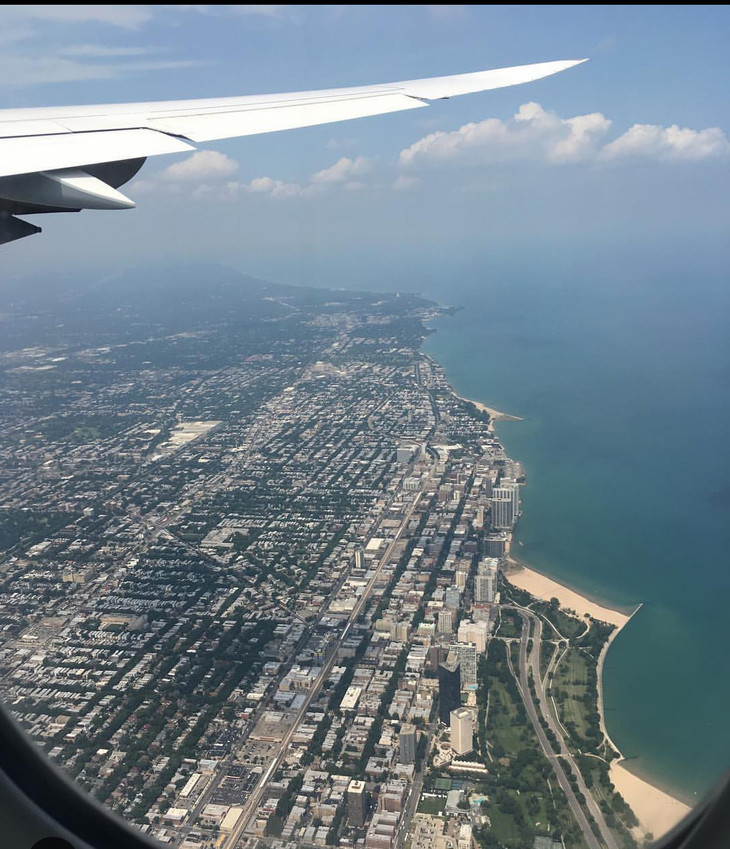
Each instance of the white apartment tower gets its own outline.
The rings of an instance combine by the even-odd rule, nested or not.
[[[449,634],[453,633],[454,627],[454,611],[448,609],[439,610],[437,629],[439,633],[445,634]]]
[[[472,712],[466,708],[459,708],[450,712],[451,747],[458,755],[463,755],[469,752],[473,749],[473,719]]]

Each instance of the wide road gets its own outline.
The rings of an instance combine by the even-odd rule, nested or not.
[[[604,842],[609,849],[618,849],[615,839],[607,825],[602,811],[585,783],[584,778],[567,746],[562,729],[560,729],[551,711],[547,695],[544,689],[543,681],[540,676],[540,657],[542,620],[530,611],[525,611],[535,624],[535,633],[533,641],[533,650],[530,656],[529,660],[533,675],[533,679],[540,709],[544,718],[559,742],[561,755],[569,764],[576,776],[579,790],[585,798],[587,806],[598,827]]]
[[[522,619],[522,633],[520,647],[520,664],[518,684],[526,709],[544,752],[551,764],[561,787],[565,793],[570,807],[591,849],[600,849],[601,845],[594,834],[583,809],[566,776],[563,759],[575,776],[579,792],[585,797],[587,807],[598,827],[605,847],[609,849],[618,849],[615,839],[607,825],[601,809],[588,789],[583,777],[565,741],[564,733],[553,717],[540,673],[540,655],[542,640],[542,620],[529,609],[514,607]],[[539,721],[538,710],[558,741],[559,751],[558,756],[547,738]],[[537,706],[533,699],[528,682],[530,669],[537,699]],[[534,628],[531,650],[528,657],[528,644],[530,637],[530,622]],[[508,651],[508,659],[511,667],[511,658]]]
[[[567,778],[563,764],[555,752],[540,723],[536,706],[532,698],[528,681],[528,670],[531,665],[528,655],[528,644],[530,637],[530,626],[531,618],[527,611],[515,607],[522,619],[522,633],[520,643],[520,660],[518,673],[513,669],[509,648],[507,654],[508,664],[515,678],[529,718],[532,724],[543,752],[552,767],[558,782],[565,795],[572,813],[582,832],[589,849],[603,849],[595,835],[581,806]],[[534,659],[535,647],[540,645],[541,631],[536,630],[531,654]],[[538,650],[538,678],[539,682],[539,647]],[[562,741],[562,735],[557,738]]]

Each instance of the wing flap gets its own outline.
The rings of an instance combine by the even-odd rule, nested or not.
[[[0,177],[78,167],[112,161],[132,159],[191,150],[193,146],[177,138],[149,129],[128,129],[106,132],[70,133],[40,136],[0,138]]]

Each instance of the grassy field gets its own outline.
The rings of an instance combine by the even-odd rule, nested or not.
[[[446,803],[446,795],[434,797],[430,796],[422,796],[417,807],[417,812],[436,816],[443,815]]]
[[[503,638],[519,638],[522,633],[522,621],[519,615],[514,611],[501,609],[498,629],[495,634]]]
[[[586,660],[580,651],[574,648],[569,648],[563,657],[553,677],[551,691],[556,703],[561,723],[569,731],[572,743],[581,749],[594,748],[586,734],[588,729],[586,704],[584,700],[588,685],[588,673]]]
[[[585,844],[561,793],[552,794],[551,786],[552,770],[541,751],[533,728],[527,717],[519,692],[507,664],[507,645],[494,639],[490,644],[488,660],[479,667],[482,684],[479,697],[483,699],[489,692],[489,710],[484,731],[492,761],[488,762],[490,777],[484,784],[483,791],[488,798],[482,809],[492,825],[479,830],[476,836],[483,848],[502,846],[508,849],[531,847],[536,835],[549,835],[559,830],[564,836],[566,849],[583,849]]]

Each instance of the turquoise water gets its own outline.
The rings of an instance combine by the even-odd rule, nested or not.
[[[450,381],[460,393],[526,419],[523,423],[503,423],[497,427],[510,455],[525,462],[524,516],[518,528],[521,558],[586,593],[621,606],[645,605],[614,643],[605,667],[605,697],[609,732],[639,773],[689,800],[703,794],[730,764],[730,318],[729,262],[723,250],[675,246],[662,251],[639,246],[630,250],[557,250],[482,260],[440,273],[431,268],[424,289],[439,300],[468,308],[438,320],[425,348],[445,366]]]

